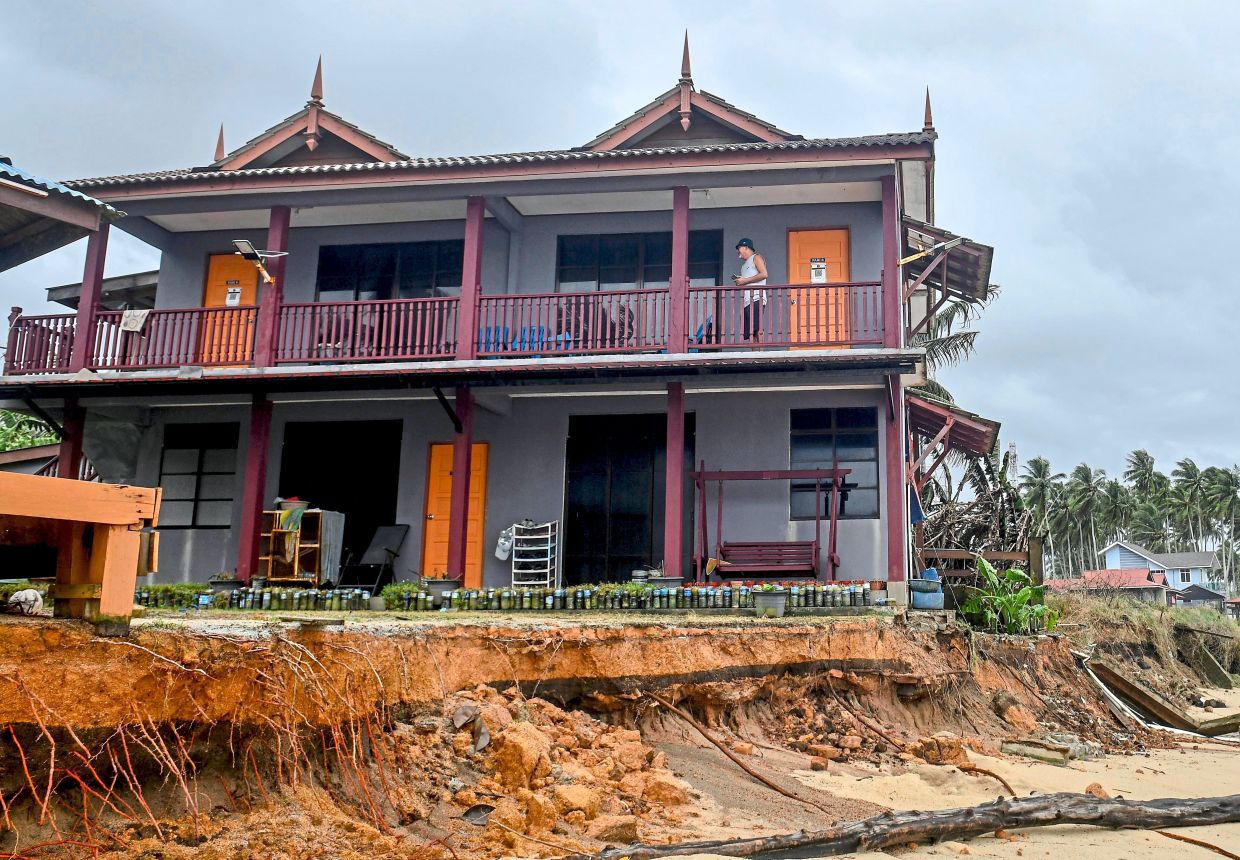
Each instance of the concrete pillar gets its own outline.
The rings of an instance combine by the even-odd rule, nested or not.
[[[248,583],[259,571],[259,548],[266,489],[267,463],[271,429],[272,403],[262,394],[255,394],[251,407],[248,436],[244,465],[244,481],[239,532],[239,543],[236,573],[238,578]]]
[[[262,285],[262,293],[256,322],[254,367],[268,367],[274,365],[278,335],[280,308],[283,302],[283,292],[286,257],[271,257],[266,265],[268,273],[273,279],[272,283]],[[270,211],[266,250],[272,252],[287,252],[291,215],[290,206],[273,206]]]
[[[882,232],[883,238],[882,257],[883,263],[881,280],[883,324],[883,347],[895,349],[902,345],[903,335],[902,304],[900,295],[901,285],[899,260],[901,256],[901,231],[895,180],[895,176],[885,176],[880,179],[882,207]]]
[[[887,419],[884,425],[884,487],[887,539],[887,578],[891,592],[893,583],[899,583],[898,590],[902,589],[906,578],[908,533],[906,462],[904,422],[905,408],[901,381],[899,375],[891,375],[888,382],[889,406],[894,407],[885,412]]]
[[[672,382],[667,385],[667,419],[663,558],[666,577],[683,577],[682,561],[683,557],[684,467],[685,416],[684,405],[684,387],[682,382]]]
[[[64,432],[60,445],[57,473],[58,477],[77,480],[79,476],[83,453],[82,445],[84,433],[85,409],[80,406],[76,398],[66,398],[61,425]]]
[[[461,425],[453,440],[453,456],[447,572],[449,577],[465,577],[467,558],[470,481],[472,466],[473,424],[473,395],[469,387],[457,387],[454,408]]]
[[[481,293],[482,256],[483,252],[483,233],[485,218],[485,199],[480,196],[470,196],[467,201],[462,279],[457,318],[457,335],[456,356],[457,360],[471,360],[477,358],[479,297]]]
[[[102,284],[110,226],[107,222],[101,222],[99,228],[89,236],[82,284],[76,318],[74,339],[70,356],[69,372],[77,372],[88,366],[93,345],[97,317],[100,307]]]
[[[670,353],[684,353],[688,351],[688,298],[689,278],[688,267],[689,245],[689,189],[684,186],[678,186],[673,189],[672,257],[669,296],[668,332]]]

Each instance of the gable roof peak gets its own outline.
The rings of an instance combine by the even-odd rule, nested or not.
[[[650,145],[656,140],[661,144],[676,140],[679,145],[697,145],[703,143],[731,143],[784,142],[804,139],[799,135],[789,133],[695,86],[692,74],[688,32],[686,28],[684,35],[680,76],[675,86],[576,150],[604,151]],[[675,130],[678,121],[679,131]]]

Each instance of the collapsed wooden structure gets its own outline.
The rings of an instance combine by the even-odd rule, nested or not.
[[[52,593],[56,604],[56,616],[91,620],[103,635],[126,633],[134,604],[133,598],[138,572],[155,572],[157,565],[157,537],[155,532],[162,490],[13,473],[0,472],[0,522],[40,529],[58,548],[56,580]]]

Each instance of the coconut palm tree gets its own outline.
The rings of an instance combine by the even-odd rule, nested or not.
[[[988,304],[996,298],[1001,291],[1000,285],[990,284],[980,301],[967,301],[956,298],[950,298],[935,315],[926,330],[915,335],[909,343],[909,347],[925,349],[926,353],[927,379],[919,388],[927,394],[950,402],[954,400],[950,392],[935,379],[936,372],[942,368],[957,366],[965,361],[973,354],[979,331],[971,327]]]
[[[1099,468],[1091,468],[1089,463],[1079,463],[1068,478],[1068,506],[1079,519],[1081,529],[1089,524],[1089,536],[1081,538],[1082,549],[1089,549],[1085,564],[1093,565],[1097,559],[1097,531],[1096,518],[1100,508],[1102,495],[1106,490],[1106,471]]]
[[[1206,543],[1206,526],[1203,500],[1205,487],[1203,472],[1191,458],[1184,458],[1177,462],[1176,467],[1172,470],[1173,490],[1177,491],[1177,501],[1184,504],[1183,515],[1187,522],[1188,542],[1193,550],[1202,551]]]
[[[1203,501],[1216,522],[1219,542],[1219,559],[1226,581],[1231,582],[1237,573],[1236,562],[1236,545],[1237,535],[1240,530],[1240,466],[1234,465],[1230,468],[1209,467],[1203,471]]]

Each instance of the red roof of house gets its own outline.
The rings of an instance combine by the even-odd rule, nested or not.
[[[1149,569],[1137,568],[1135,569],[1110,569],[1083,571],[1081,578],[1047,580],[1044,584],[1053,591],[1086,590],[1100,590],[1134,588],[1167,588],[1165,578],[1161,573],[1152,575]]]

